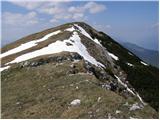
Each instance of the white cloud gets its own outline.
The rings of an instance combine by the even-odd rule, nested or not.
[[[73,19],[76,20],[82,20],[84,18],[84,14],[82,13],[76,13],[73,15]]]
[[[53,17],[56,19],[60,20],[61,19],[65,20],[73,18],[72,17],[72,15],[68,13],[60,13],[62,14],[57,14]]]
[[[68,8],[68,12],[73,13],[81,13],[85,12],[86,9],[82,6],[72,6]]]
[[[71,2],[67,0],[59,1],[46,1],[42,0],[38,2],[24,1],[11,1],[11,3],[12,3],[19,6],[26,8],[26,9],[36,11],[37,13],[41,13],[46,14],[52,16],[52,18],[48,21],[52,22],[56,22],[62,20],[85,20],[87,16],[87,14],[95,14],[103,11],[107,8],[104,5],[97,2],[85,2],[84,5],[80,5],[74,6],[67,3],[69,3]]]
[[[93,2],[88,2],[84,7],[84,8],[89,10],[90,13],[94,14],[105,10],[106,9],[106,5],[105,7],[104,5]]]
[[[21,7],[23,7],[29,10],[32,10],[37,8],[43,4],[43,2],[38,2],[24,1],[14,1],[16,0],[12,1],[14,0],[10,1],[11,3],[17,5]]]
[[[21,26],[28,26],[36,24],[39,22],[37,16],[38,15],[34,12],[30,12],[26,14],[14,13],[8,12],[6,12],[2,14],[2,25],[3,23],[7,25],[18,26],[16,27]]]
[[[88,2],[83,6],[75,6],[77,7],[73,6],[69,7],[68,11],[72,13],[83,13],[88,11],[92,14],[93,14],[104,11],[106,8],[106,6],[102,5],[104,4],[101,4],[94,2]]]
[[[65,12],[65,9],[63,5],[63,2],[44,2],[42,6],[38,7],[40,8],[35,10],[38,12],[43,13],[51,15],[55,14],[59,14]]]

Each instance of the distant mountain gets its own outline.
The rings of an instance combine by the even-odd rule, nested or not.
[[[131,43],[125,42],[121,42],[122,45],[126,48],[131,51],[140,58],[147,63],[152,65],[158,68],[159,66],[159,52],[158,51],[146,49]]]
[[[2,52],[0,56],[1,60],[1,98],[2,118],[80,118],[106,118],[104,119],[119,118],[123,119],[128,118],[158,118],[159,94],[159,73],[157,68],[147,64],[134,54],[128,50],[104,33],[96,30],[87,24],[82,22],[72,22],[74,23],[69,23],[42,31],[25,37],[3,47]]]

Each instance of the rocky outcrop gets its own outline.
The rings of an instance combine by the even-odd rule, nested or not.
[[[20,68],[27,67],[35,67],[45,64],[52,62],[61,63],[64,61],[68,61],[81,60],[84,58],[79,55],[80,54],[74,53],[69,53],[68,55],[64,56],[60,54],[59,55],[55,55],[47,57],[42,58],[44,57],[42,57],[35,60],[29,60],[22,62],[18,65]]]

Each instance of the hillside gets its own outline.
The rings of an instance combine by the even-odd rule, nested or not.
[[[121,43],[124,47],[128,49],[140,58],[142,59],[149,64],[151,64],[151,65],[156,67],[159,68],[159,52],[158,51],[146,49],[138,46],[134,44],[121,42]]]
[[[75,22],[66,24],[37,33],[25,37],[13,43],[9,44],[2,48],[2,53],[0,56],[1,60],[2,92],[2,118],[158,118],[158,107],[159,103],[158,82],[158,69],[145,63],[139,58],[123,47],[106,34],[98,31],[85,23],[79,22]]]

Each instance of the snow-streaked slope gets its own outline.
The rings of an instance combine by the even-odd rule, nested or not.
[[[76,24],[73,25],[75,26],[79,29],[81,33],[87,37],[92,40],[92,37],[80,26]]]
[[[137,92],[135,93],[129,88],[128,88],[127,84],[123,83],[117,75],[114,75],[117,79],[120,84],[124,86],[127,90],[128,91],[133,95],[138,97],[138,98],[144,106],[145,105],[147,104],[145,103],[144,102],[140,96]]]
[[[118,76],[114,75],[117,79],[119,83],[125,87],[131,94],[135,95],[135,93],[129,88],[128,88],[127,84],[123,83]]]
[[[93,41],[97,44],[101,46],[102,48],[102,45],[97,38],[95,38],[93,39],[82,27],[76,24],[75,24],[71,27],[64,30],[66,31],[73,32],[74,31],[78,31],[79,32]]]
[[[65,51],[72,52],[76,52],[81,55],[84,59],[93,64],[97,66],[105,67],[104,66],[104,65],[96,61],[96,59],[91,56],[88,52],[86,48],[81,42],[81,40],[77,32],[75,31],[74,31],[72,36],[69,39],[61,41],[57,41],[54,43],[52,43],[46,47],[43,48],[35,51],[33,52],[27,53],[18,57],[14,60],[6,64],[17,63],[30,59],[40,56],[44,55],[57,53]],[[68,46],[67,46],[67,43],[73,44]],[[73,40],[74,40],[74,42],[70,41]]]
[[[109,55],[115,60],[119,60],[119,58],[112,53],[108,52]]]
[[[46,35],[40,39],[31,41],[26,43],[22,44],[19,46],[6,52],[1,54],[0,57],[0,58],[5,57],[12,54],[17,53],[30,48],[37,45],[38,42],[41,42],[46,40],[50,37],[54,35],[58,34],[62,31],[59,30],[54,32],[53,32]]]

